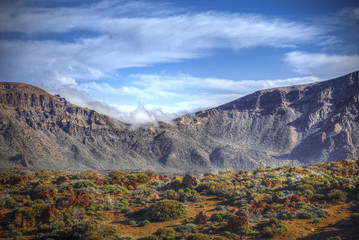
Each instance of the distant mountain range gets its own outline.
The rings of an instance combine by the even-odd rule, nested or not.
[[[230,168],[248,170],[260,166],[298,165],[337,160],[343,158],[359,158],[359,72],[354,72],[344,76],[330,80],[311,84],[277,88],[259,91],[218,107],[188,115],[175,119],[173,125],[161,122],[158,127],[148,127],[132,130],[129,125],[100,114],[92,110],[75,106],[59,96],[49,94],[43,90],[33,86],[21,83],[0,83],[0,168],[17,167],[78,170],[91,169],[105,170],[120,169],[124,170],[151,169],[159,171],[183,171],[196,170],[203,171]]]

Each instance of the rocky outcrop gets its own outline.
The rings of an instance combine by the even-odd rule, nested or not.
[[[198,186],[199,182],[198,178],[192,176],[188,174],[186,174],[183,179],[182,182],[183,186],[187,188],[193,188],[197,186]]]
[[[261,166],[300,165],[342,159],[358,158],[359,132],[359,78],[358,71],[339,78],[313,84],[262,90],[215,108],[202,111],[175,119],[173,125],[162,123],[157,127],[146,127],[131,131],[128,125],[115,120],[91,110],[73,105],[58,95],[51,95],[36,87],[20,83],[0,83],[0,167],[5,168],[15,167],[76,170],[93,169],[107,170],[120,169],[126,170],[153,169],[160,171],[203,171],[230,168],[248,170]]]

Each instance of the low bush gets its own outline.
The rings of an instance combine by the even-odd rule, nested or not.
[[[76,182],[75,182],[74,186],[73,184],[74,188],[81,188],[94,187],[95,185],[92,181],[88,180],[80,180]]]
[[[145,220],[141,222],[140,222],[139,226],[141,226],[142,227],[150,224],[150,221],[149,220]]]
[[[315,219],[314,218],[313,223],[319,223],[323,221],[320,219]]]
[[[117,235],[116,240],[135,240],[133,237],[125,235],[126,236],[118,236]]]
[[[102,239],[106,237],[110,237],[115,235],[117,231],[117,227],[115,225],[107,224],[104,223],[100,224],[96,221],[88,220],[87,221],[83,221],[78,223],[73,226],[70,233],[71,237],[71,239],[80,239],[78,240],[87,239]]]
[[[269,237],[271,238],[273,237],[284,233],[287,232],[288,229],[286,225],[282,224],[280,224],[274,227],[270,227],[268,226],[264,228],[262,232],[265,237]]]
[[[141,184],[144,184],[149,182],[150,178],[149,176],[143,173],[133,173],[128,175],[125,177],[129,180],[135,181]]]
[[[247,227],[241,227],[239,231],[240,234],[245,235],[251,236],[255,236],[259,234],[258,232]]]
[[[164,221],[169,220],[176,219],[183,215],[187,212],[187,206],[184,204],[175,200],[169,200],[165,199],[158,202],[150,209],[149,210],[148,214],[151,219],[155,221]]]
[[[297,214],[297,218],[302,219],[311,219],[313,218],[312,214],[305,211],[298,211]]]
[[[209,240],[212,238],[209,236],[204,234],[198,233],[193,233],[195,234],[190,234],[187,238],[187,240]]]
[[[340,190],[335,189],[331,191],[327,196],[329,201],[334,202],[344,202],[347,198],[347,193],[344,192]]]
[[[177,232],[175,230],[168,228],[164,228],[162,229],[158,229],[157,231],[147,238],[147,240],[169,240],[177,238],[178,236]]]

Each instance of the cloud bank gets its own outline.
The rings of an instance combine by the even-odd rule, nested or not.
[[[336,76],[337,77],[355,71],[359,70],[359,55],[334,55],[319,53],[309,53],[296,51],[286,54],[285,59],[289,64],[293,66],[294,70],[300,73],[305,74],[310,74],[324,78],[324,79],[329,78]]]

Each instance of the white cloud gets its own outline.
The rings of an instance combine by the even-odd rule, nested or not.
[[[178,13],[176,9],[164,4],[147,4],[143,2],[125,2],[102,1],[96,4],[77,7],[59,7],[55,8],[31,7],[24,5],[10,5],[1,9],[0,20],[1,24],[0,31],[6,35],[10,32],[24,33],[26,40],[1,40],[0,45],[0,73],[8,79],[21,80],[25,78],[40,78],[56,73],[78,80],[85,79],[100,79],[111,76],[117,69],[133,67],[150,66],[157,63],[162,63],[202,57],[211,54],[211,50],[218,49],[230,49],[235,50],[260,46],[281,47],[292,47],[305,43],[310,43],[316,39],[326,37],[328,31],[319,26],[300,23],[284,19],[252,14],[241,14],[210,12],[190,13]],[[55,33],[63,40],[43,40]],[[86,33],[82,35],[72,34],[77,31]]]
[[[185,74],[180,73],[176,75],[156,74],[134,74],[130,76],[135,79],[133,83],[137,87],[141,87],[156,94],[157,91],[166,91],[164,90],[174,91],[186,89],[199,90],[214,90],[219,91],[234,92],[238,94],[248,94],[257,90],[277,87],[282,86],[286,86],[309,83],[321,80],[318,77],[310,76],[294,78],[267,80],[240,80],[236,81],[227,79],[205,78],[200,78]]]
[[[296,72],[304,74],[309,74],[321,77],[322,78],[328,78],[326,79],[337,77],[355,71],[359,70],[359,55],[334,55],[318,53],[308,53],[295,51],[288,53],[285,57],[285,61],[289,63],[293,67]]]
[[[175,75],[157,74],[135,74],[130,77],[133,80],[127,86],[116,88],[111,87],[105,83],[100,83],[96,82],[81,84],[78,87],[90,93],[99,91],[107,95],[116,95],[121,96],[126,99],[131,98],[135,98],[139,101],[146,100],[146,107],[151,110],[158,108],[167,113],[172,112],[176,112],[182,110],[193,111],[202,108],[215,107],[256,91],[262,89],[311,83],[322,80],[319,77],[310,76],[295,78],[264,80],[243,80],[237,81],[226,79],[202,78],[195,77],[188,74],[179,73]],[[125,104],[124,105],[113,103],[116,107],[122,111],[133,111],[137,106]]]

